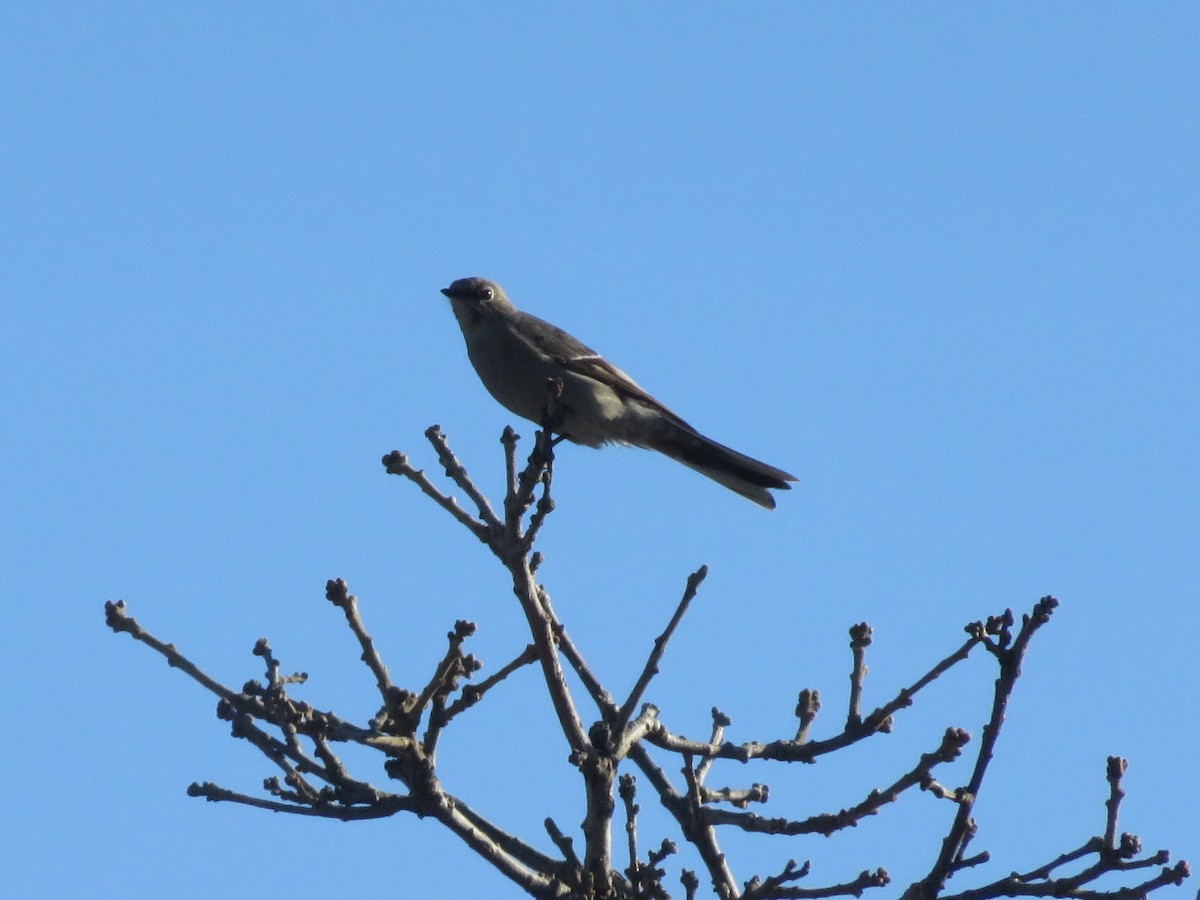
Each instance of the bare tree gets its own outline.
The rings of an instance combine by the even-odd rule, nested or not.
[[[691,844],[715,895],[723,900],[852,896],[890,884],[884,868],[869,869],[845,883],[809,886],[810,864],[790,861],[779,871],[738,883],[722,849],[721,834],[730,829],[775,835],[827,835],[851,827],[917,787],[952,804],[954,815],[926,875],[899,893],[904,900],[984,900],[997,897],[1139,898],[1165,885],[1180,885],[1190,872],[1184,860],[1170,866],[1167,851],[1145,854],[1137,836],[1117,832],[1125,759],[1108,758],[1108,795],[1100,833],[1036,868],[961,890],[949,891],[947,880],[989,859],[988,852],[970,852],[977,829],[973,814],[1028,647],[1058,606],[1054,597],[1043,597],[1018,622],[1011,611],[966,625],[963,643],[880,706],[864,712],[861,699],[872,630],[865,622],[850,627],[851,669],[848,707],[839,730],[821,739],[810,736],[822,702],[816,690],[799,691],[794,734],[763,742],[726,740],[730,719],[714,707],[708,739],[695,741],[671,732],[659,708],[643,701],[669,642],[707,574],[703,566],[688,576],[683,594],[627,698],[614,698],[573,641],[536,576],[541,559],[533,544],[554,506],[551,494],[554,440],[540,431],[525,468],[518,468],[515,432],[503,433],[508,488],[499,511],[473,482],[436,426],[426,432],[447,477],[464,493],[475,512],[463,508],[397,451],[382,458],[387,472],[408,479],[491,550],[508,572],[532,641],[503,666],[474,683],[483,666],[464,649],[476,626],[456,621],[444,654],[425,685],[409,690],[393,683],[344,580],[328,581],[325,595],[342,613],[376,682],[382,705],[371,721],[358,725],[290,697],[287,689],[305,676],[284,674],[265,638],[253,650],[266,664],[266,677],[236,690],[217,682],[176,649],[143,629],[118,602],[106,603],[106,623],[156,651],[218,697],[217,716],[232,723],[232,734],[255,745],[283,774],[266,779],[264,796],[245,795],[208,782],[190,786],[190,795],[281,812],[346,820],[376,819],[406,812],[437,820],[513,883],[538,898],[665,898],[676,879],[688,899],[700,892],[701,876],[685,868],[669,879],[666,862],[678,849],[671,839],[649,849],[638,846],[638,774],[678,827],[678,840]],[[548,817],[544,823],[555,854],[537,849],[530,839],[508,833],[448,790],[439,776],[436,753],[447,728],[516,670],[535,665],[579,776],[583,846]],[[998,670],[990,709],[966,784],[951,788],[935,778],[938,767],[960,758],[972,738],[960,728],[948,728],[938,744],[903,766],[894,780],[844,809],[795,817],[767,817],[749,810],[769,800],[765,785],[711,788],[709,777],[723,760],[805,764],[884,733],[924,688],[978,652],[990,656]],[[383,774],[400,789],[386,789],[352,775],[333,748],[345,742],[380,752]],[[569,689],[568,668],[585,688],[582,698]],[[623,820],[624,847],[614,849],[614,826]]]

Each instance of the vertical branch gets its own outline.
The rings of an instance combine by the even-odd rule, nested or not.
[[[635,883],[639,863],[637,849],[637,818],[640,808],[635,801],[636,795],[636,785],[634,775],[626,774],[619,777],[619,795],[624,804],[626,820],[626,830],[629,860],[628,876]]]
[[[1127,768],[1127,761],[1123,758],[1111,755],[1107,760],[1106,776],[1110,789],[1110,795],[1105,805],[1107,814],[1105,832],[1103,840],[1105,850],[1111,852],[1117,850],[1117,831],[1119,807],[1124,796],[1124,792],[1121,786],[1121,780]]]
[[[926,877],[910,886],[903,896],[903,900],[921,900],[938,896],[947,878],[958,868],[963,867],[963,855],[976,829],[972,813],[1004,721],[1008,702],[1021,672],[1021,664],[1029,643],[1036,631],[1049,620],[1059,602],[1049,595],[1038,602],[1031,613],[1024,615],[1022,627],[1010,647],[1012,618],[1011,609],[1001,618],[989,619],[986,633],[995,635],[995,640],[984,643],[998,661],[1000,670],[995,684],[991,714],[984,728],[979,751],[969,783],[962,791],[955,819],[942,845],[940,854]]]
[[[795,714],[799,721],[797,732],[794,741],[799,744],[808,742],[810,729],[820,709],[820,696],[818,691],[813,689],[804,689],[799,692]]]
[[[851,684],[847,722],[847,732],[856,729],[862,722],[860,707],[863,681],[868,671],[865,662],[865,650],[872,640],[872,629],[868,623],[862,622],[850,628],[850,645],[853,656],[853,666],[850,678]]]

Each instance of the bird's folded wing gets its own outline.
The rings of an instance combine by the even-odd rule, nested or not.
[[[562,329],[535,316],[521,312],[527,327],[522,329],[522,335],[531,339],[537,350],[552,358],[573,373],[590,378],[613,389],[620,394],[639,401],[661,411],[689,429],[682,419],[650,395],[626,374],[610,363],[595,351]]]

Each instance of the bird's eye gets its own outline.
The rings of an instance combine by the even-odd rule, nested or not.
[[[484,301],[488,301],[493,300],[494,292],[491,286],[483,286],[480,291],[480,298]]]

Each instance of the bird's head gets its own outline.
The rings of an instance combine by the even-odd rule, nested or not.
[[[479,277],[470,277],[456,280],[448,287],[441,290],[444,295],[452,301],[458,301],[474,306],[485,308],[490,306],[495,307],[503,306],[508,304],[508,300],[500,286],[490,280]]]

